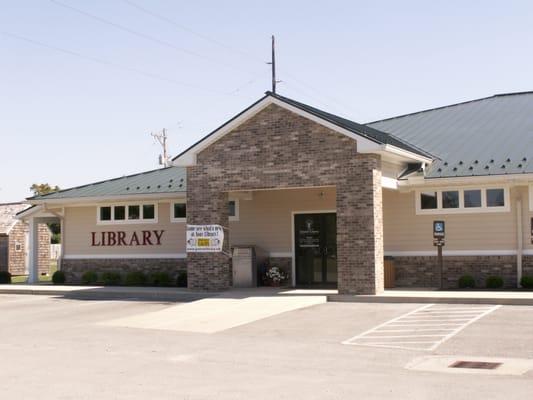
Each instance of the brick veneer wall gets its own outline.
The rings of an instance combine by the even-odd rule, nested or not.
[[[9,233],[9,243],[8,247],[9,255],[9,272],[13,275],[22,275],[26,274],[26,254],[28,243],[26,243],[26,235],[29,231],[29,225],[21,221],[18,221]],[[50,244],[51,234],[46,224],[38,224],[38,247],[38,270],[39,274],[48,274],[50,271]],[[17,243],[21,245],[20,250],[16,250]]]
[[[179,272],[187,270],[185,259],[169,259],[165,258],[157,259],[143,259],[130,258],[126,259],[63,259],[61,263],[61,269],[65,272],[67,283],[81,283],[81,278],[84,272],[91,270],[100,273],[107,271],[114,271],[119,272],[124,275],[132,271],[140,271],[148,275],[152,272],[166,272],[170,275],[172,280],[175,281]]]
[[[523,256],[522,259],[522,275],[525,276],[533,276],[533,256]]]
[[[340,293],[372,294],[383,290],[383,257],[381,160],[378,155],[357,153],[357,146],[354,140],[276,105],[270,105],[199,153],[196,165],[187,167],[187,223],[192,224],[218,224],[228,227],[227,191],[322,186],[336,186],[338,288]],[[188,257],[189,287],[195,289],[217,290],[228,288],[231,284],[231,271],[229,257],[219,253],[190,253]]]
[[[516,256],[445,256],[443,263],[443,282],[444,288],[458,288],[458,278],[465,274],[472,275],[476,282],[476,287],[485,288],[485,281],[488,276],[494,275],[502,277],[506,288],[516,287]],[[436,256],[406,256],[404,257],[394,257],[394,262],[396,273],[396,287],[440,287],[438,260]],[[524,257],[524,266],[523,271],[524,275],[533,274],[533,257]]]

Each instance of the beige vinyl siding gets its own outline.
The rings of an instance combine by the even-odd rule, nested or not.
[[[170,223],[170,202],[158,202],[158,223],[153,223],[97,225],[97,206],[69,207],[65,209],[65,256],[82,255],[107,255],[126,254],[134,256],[138,254],[174,254],[185,253],[185,223]],[[135,231],[139,235],[142,230],[164,230],[160,245],[144,246],[105,246],[95,247],[91,246],[91,232],[125,231],[128,236]]]
[[[335,210],[336,197],[335,187],[323,188],[279,190],[257,191],[253,192],[251,200],[239,200],[240,214],[239,221],[230,222],[230,241],[232,245],[238,245],[253,244],[258,246],[270,253],[290,253],[292,249],[292,211],[308,211]]]
[[[517,242],[516,225],[516,203],[517,189],[512,188],[510,193],[511,205],[511,212],[470,213],[426,215],[415,215],[415,192],[402,193],[397,191],[383,190],[384,236],[384,252],[407,251],[427,251],[434,250],[432,232],[432,224],[434,220],[444,220],[446,224],[446,241],[445,250],[516,250]]]

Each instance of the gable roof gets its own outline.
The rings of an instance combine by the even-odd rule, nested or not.
[[[5,203],[0,205],[0,235],[9,235],[10,231],[18,221],[16,218],[16,215],[29,207],[27,204],[17,203]]]
[[[317,122],[322,123],[345,134],[348,133],[362,144],[366,141],[375,145],[388,145],[406,152],[414,156],[418,156],[429,162],[433,157],[430,153],[416,146],[409,144],[408,142],[393,135],[379,130],[372,127],[363,125],[335,115],[271,92],[266,92],[263,97],[188,148],[173,158],[173,162],[184,158],[194,153],[200,151],[208,145],[236,127],[268,105],[273,103],[291,110],[296,110],[308,117],[314,117]],[[185,164],[192,161],[188,160]],[[376,150],[379,148],[374,146]]]
[[[186,192],[186,173],[185,168],[177,167],[168,167],[102,181],[62,190],[44,195],[36,196],[28,198],[29,201],[52,200],[79,198],[104,197],[114,196],[119,197],[161,194],[174,194]]]
[[[368,123],[368,126],[390,133],[430,152],[438,157],[426,171],[426,178],[479,176],[533,173],[533,92],[499,94],[488,97],[431,109]]]

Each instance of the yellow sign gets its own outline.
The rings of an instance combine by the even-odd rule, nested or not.
[[[203,238],[199,238],[198,240],[197,238],[197,246],[200,247],[208,247],[210,244],[210,239]]]

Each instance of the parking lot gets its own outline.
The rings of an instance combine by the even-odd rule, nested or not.
[[[261,299],[246,298],[242,304],[220,299],[219,310],[241,315],[233,324],[221,325],[227,318],[205,313],[201,320],[217,319],[217,328],[200,332],[194,314],[211,307],[217,309],[217,301],[183,304],[139,301],[75,300],[49,296],[0,295],[0,392],[5,399],[354,399],[529,399],[533,389],[533,372],[523,369],[533,357],[533,306],[480,306],[404,304],[326,303],[293,306],[275,305],[277,312],[265,313],[270,304]],[[451,361],[502,360],[504,365],[491,371],[467,368],[447,368]],[[264,309],[259,318],[243,317],[253,306]],[[166,329],[153,325],[165,319],[173,319]],[[377,342],[375,336],[410,336],[406,338],[381,338]],[[189,329],[180,330],[180,319],[187,321]],[[423,331],[434,328],[447,330]]]

